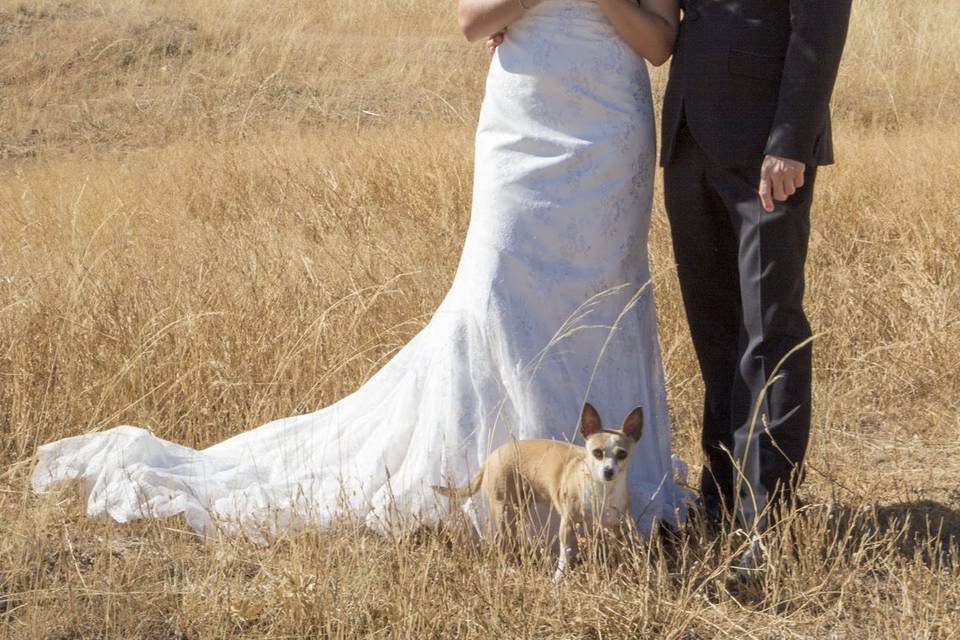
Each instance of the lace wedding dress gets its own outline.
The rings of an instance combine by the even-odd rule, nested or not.
[[[589,400],[612,428],[635,406],[643,406],[647,422],[629,471],[633,514],[642,532],[659,519],[675,521],[685,493],[674,481],[665,396],[647,254],[647,237],[654,178],[654,122],[646,64],[621,41],[595,4],[578,0],[546,0],[514,24],[492,61],[476,138],[475,175],[472,215],[461,260],[451,289],[426,327],[356,392],[315,413],[276,420],[200,451],[159,439],[147,431],[130,425],[41,445],[32,483],[38,493],[73,480],[83,483],[88,515],[107,513],[117,521],[184,514],[190,526],[204,532],[244,529],[273,532],[305,525],[323,526],[342,513],[361,518],[378,530],[435,523],[452,508],[462,508],[482,532],[486,518],[481,497],[454,506],[429,488],[438,483],[465,484],[492,449],[512,438],[574,439],[582,402]]]

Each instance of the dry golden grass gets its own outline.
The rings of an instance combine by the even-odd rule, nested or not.
[[[957,638],[960,583],[956,537],[960,535],[960,244],[957,240],[960,160],[960,55],[954,45],[960,7],[954,0],[859,0],[836,98],[839,164],[820,174],[809,268],[809,310],[817,330],[814,437],[804,495],[811,507],[787,526],[760,585],[738,589],[724,578],[732,550],[691,541],[641,543],[619,568],[588,563],[559,588],[534,560],[516,568],[485,549],[471,549],[434,533],[388,541],[346,524],[259,548],[234,539],[203,545],[177,521],[117,525],[85,518],[74,495],[37,498],[26,487],[34,449],[44,441],[124,423],[144,425],[166,438],[201,447],[273,418],[327,405],[357,386],[423,325],[450,283],[469,215],[472,128],[481,99],[485,57],[456,34],[452,3],[427,0],[279,2],[148,0],[0,1],[0,461],[0,634],[10,638],[312,636],[337,637],[726,637]],[[700,389],[673,274],[664,215],[657,207],[652,242],[676,450],[695,463]]]

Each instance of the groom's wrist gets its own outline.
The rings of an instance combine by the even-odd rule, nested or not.
[[[801,135],[799,131],[790,124],[780,124],[775,126],[769,135],[765,149],[763,154],[792,160],[806,164],[813,164],[815,140],[805,140],[806,136]]]

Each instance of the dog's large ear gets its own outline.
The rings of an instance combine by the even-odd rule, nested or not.
[[[602,428],[600,416],[594,407],[590,403],[585,403],[581,413],[579,429],[584,438],[588,438],[595,433],[599,432]]]
[[[624,433],[632,438],[635,442],[639,441],[642,434],[644,421],[643,410],[640,406],[630,412],[625,418],[621,429]]]

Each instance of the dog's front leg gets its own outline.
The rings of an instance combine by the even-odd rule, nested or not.
[[[569,568],[576,562],[578,554],[578,547],[575,524],[570,517],[562,516],[559,530],[560,550],[557,569],[554,575],[554,582],[559,582],[564,576]]]
[[[616,565],[623,559],[625,552],[628,539],[626,527],[626,522],[621,521],[614,526],[606,526],[602,528],[604,543],[603,547],[605,551],[606,560],[609,564]]]

